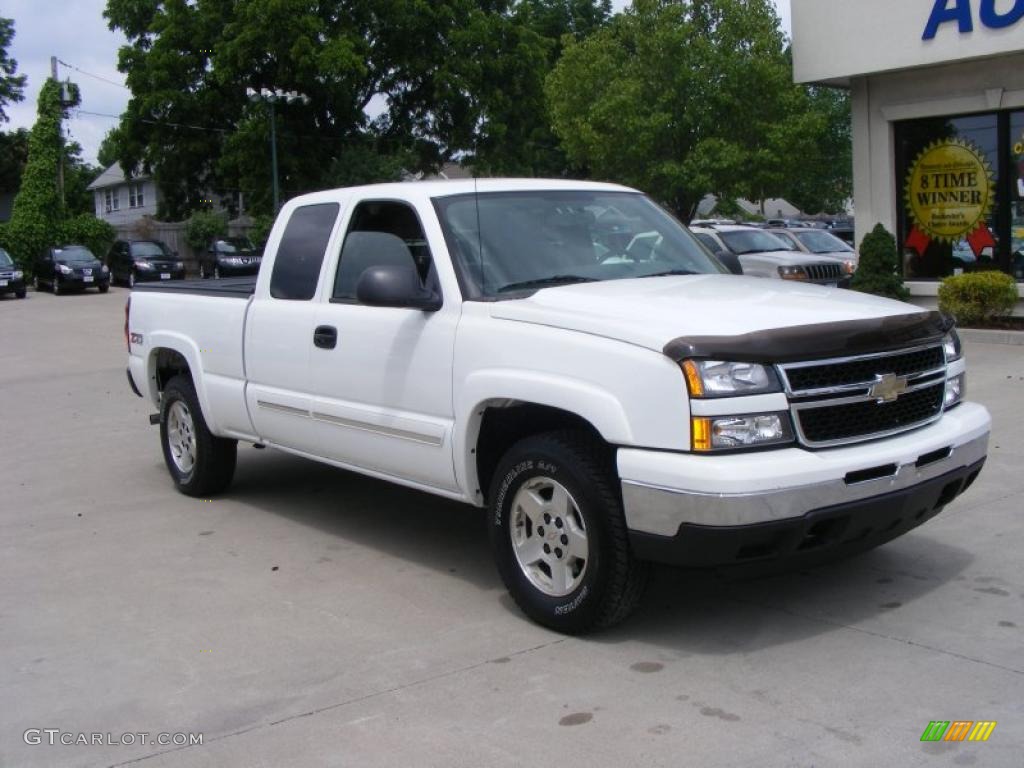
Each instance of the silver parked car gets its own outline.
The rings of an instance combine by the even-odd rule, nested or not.
[[[806,282],[833,287],[848,287],[853,269],[847,266],[842,259],[805,252],[774,234],[754,227],[738,225],[722,225],[710,227],[693,227],[690,231],[735,274]]]

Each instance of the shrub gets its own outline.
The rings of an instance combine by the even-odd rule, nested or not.
[[[954,316],[960,325],[985,324],[1011,313],[1018,299],[1018,291],[1016,282],[1010,275],[995,271],[982,271],[946,278],[942,283],[939,290],[939,309]]]
[[[878,224],[863,240],[859,252],[860,258],[858,268],[853,278],[851,287],[858,291],[899,300],[907,300],[910,294],[899,274],[900,263],[895,237],[885,229],[884,225]]]
[[[81,214],[63,222],[59,226],[59,236],[55,242],[80,244],[87,246],[101,261],[105,257],[110,247],[116,238],[116,231],[112,225],[89,214]]]
[[[226,215],[203,211],[193,214],[187,221],[185,237],[188,243],[194,250],[199,251],[205,250],[214,238],[226,235],[228,230],[228,223]]]
[[[254,218],[252,227],[249,233],[250,238],[259,250],[264,248],[276,217],[265,215],[259,215]]]

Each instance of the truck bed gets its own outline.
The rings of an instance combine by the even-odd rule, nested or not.
[[[257,278],[256,274],[251,276],[232,277],[217,279],[199,279],[179,281],[157,281],[136,284],[132,291],[141,292],[164,292],[178,294],[190,294],[228,298],[248,299],[254,294]]]

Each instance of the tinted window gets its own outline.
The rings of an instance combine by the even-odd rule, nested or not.
[[[732,252],[738,255],[766,252],[793,250],[792,246],[788,246],[778,238],[771,234],[757,230],[738,230],[718,233],[721,238]]]
[[[72,245],[62,248],[56,248],[53,250],[54,258],[59,261],[81,263],[96,261],[95,257],[89,249],[83,246]]]
[[[695,237],[710,250],[714,253],[721,251],[721,248],[711,235],[703,233],[694,233]]]
[[[13,266],[13,262],[8,254],[4,249],[0,248],[0,266],[4,267],[8,267]]]
[[[323,259],[334,224],[339,212],[339,204],[327,203],[299,207],[291,215],[277,250],[269,291],[274,298],[290,300],[310,300],[315,292]]]
[[[134,257],[146,259],[155,258],[162,258],[168,255],[160,242],[146,242],[136,242],[131,245],[131,252]]]
[[[800,240],[811,252],[816,254],[838,252],[851,252],[852,248],[831,234],[823,231],[817,231],[813,232],[803,232],[796,234]]]
[[[406,204],[388,201],[372,201],[361,203],[354,212],[342,251],[334,286],[333,299],[355,300],[358,280],[367,268],[375,266],[401,266],[415,264],[423,281],[427,279],[432,261],[431,256],[420,221],[412,208]],[[390,235],[405,244],[404,250],[398,242],[388,242],[389,238],[367,238],[356,233],[374,233]]]

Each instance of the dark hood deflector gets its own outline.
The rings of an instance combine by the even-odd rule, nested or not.
[[[954,325],[953,319],[938,312],[923,312],[914,314],[773,329],[735,336],[680,337],[668,343],[662,351],[676,362],[691,358],[745,362],[782,363],[835,358],[882,352],[941,341]]]

